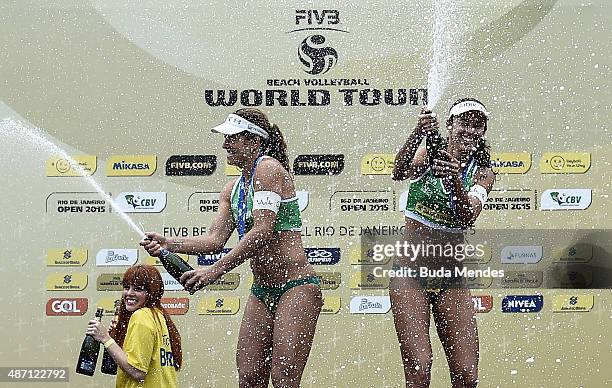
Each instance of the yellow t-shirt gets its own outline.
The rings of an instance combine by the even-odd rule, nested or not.
[[[117,373],[116,388],[177,388],[177,380],[169,334],[165,319],[159,311],[144,307],[134,312],[129,321],[126,335],[123,345],[123,350],[127,354],[128,364],[146,373],[144,383],[140,384],[129,376],[119,367]],[[161,325],[157,322],[152,314],[156,313]]]

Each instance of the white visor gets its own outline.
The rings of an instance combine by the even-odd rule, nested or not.
[[[219,125],[212,128],[212,132],[220,133],[226,135],[232,135],[246,131],[252,133],[261,137],[268,140],[269,136],[268,133],[260,127],[237,115],[233,114],[229,114],[225,122]]]
[[[457,115],[470,111],[479,111],[483,113],[488,118],[490,114],[483,105],[475,101],[468,100],[460,103],[452,107],[450,111],[450,116]]]

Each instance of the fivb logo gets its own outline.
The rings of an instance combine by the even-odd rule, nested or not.
[[[541,210],[582,210],[586,209],[590,206],[592,199],[592,189],[550,189],[544,191],[541,197]]]
[[[138,249],[101,249],[96,255],[96,266],[130,266],[136,263],[138,256]]]
[[[314,75],[324,74],[337,64],[338,60],[338,55],[335,49],[326,44],[326,39],[321,33],[309,36],[302,40],[298,48],[298,57],[300,61],[305,67],[304,71],[309,74]],[[340,23],[340,14],[339,10],[325,10],[296,10],[295,19],[295,23],[297,28],[288,32],[309,31],[334,31],[347,33],[348,32],[337,27]]]
[[[212,265],[222,258],[228,253],[230,252],[232,248],[223,248],[222,252],[221,252],[217,254],[213,254],[199,255],[197,259],[198,263],[198,265],[205,266]]]
[[[523,312],[521,313],[538,312],[542,310],[543,304],[543,296],[539,295],[507,295],[502,301],[502,312],[508,313],[512,313]]]
[[[305,253],[310,264],[317,265],[333,265],[338,263],[340,259],[340,248],[305,248]]]
[[[122,192],[114,199],[121,211],[128,213],[159,213],[166,207],[166,192]]]
[[[338,62],[338,56],[336,50],[333,48],[325,45],[326,40],[323,35],[316,34],[305,38],[300,44],[298,51],[298,56],[300,60],[305,67],[305,72],[313,75],[324,74],[332,68]]]
[[[391,306],[389,296],[356,296],[351,299],[350,304],[350,313],[355,314],[385,314],[390,310]]]
[[[542,259],[543,253],[543,246],[507,246],[502,249],[501,254],[501,264],[529,264],[538,263]]]

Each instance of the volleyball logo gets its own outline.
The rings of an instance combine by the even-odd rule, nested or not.
[[[321,35],[312,35],[303,40],[299,46],[298,51],[298,56],[300,60],[306,68],[306,72],[313,75],[323,74],[330,70],[338,61],[338,56],[336,50],[331,47],[325,47],[325,37]]]

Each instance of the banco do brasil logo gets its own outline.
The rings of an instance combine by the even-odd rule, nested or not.
[[[309,36],[302,41],[298,48],[298,56],[301,62],[306,67],[305,71],[310,74],[315,75],[324,74],[332,68],[338,61],[338,56],[336,50],[333,48],[325,45],[326,41],[325,36],[317,34],[315,35]]]

